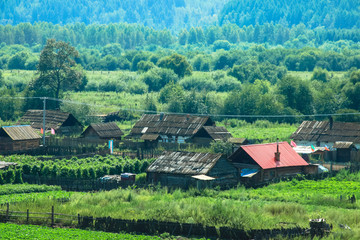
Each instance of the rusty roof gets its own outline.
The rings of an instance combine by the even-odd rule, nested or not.
[[[232,137],[231,133],[229,132],[228,131],[225,127],[221,126],[204,126],[203,129],[210,135],[212,139],[216,141],[221,140],[226,140]]]
[[[331,127],[329,121],[303,121],[297,130],[292,134],[290,138],[294,140],[303,141],[312,141],[329,142],[344,141],[349,142],[360,143],[360,124],[352,122],[333,122]]]
[[[206,175],[212,168],[221,157],[221,154],[202,153],[186,152],[166,152],[159,157],[148,167],[147,172],[166,173],[176,174],[193,175]]]
[[[103,123],[91,124],[82,134],[82,136],[85,136],[89,130],[90,131],[92,128],[100,138],[118,138],[122,136],[124,134],[115,122],[110,122],[108,123]]]
[[[211,126],[215,124],[210,117],[206,116],[179,115],[171,114],[144,114],[140,119],[134,126],[131,131],[129,135],[133,137],[138,137],[146,133],[147,134],[172,135],[170,136],[192,136],[200,129],[204,126]]]
[[[16,125],[14,126],[4,126],[0,128],[0,135],[6,135],[12,139],[13,141],[26,140],[40,139],[42,137],[29,125]]]
[[[46,122],[45,121],[46,128],[47,130],[53,128],[54,130],[58,130],[61,126],[82,126],[80,122],[70,113],[63,112],[59,110],[46,110],[45,114],[45,118]],[[19,121],[21,123],[26,123],[24,122],[30,123],[31,126],[36,129],[41,129],[43,126],[43,110],[28,110],[22,117]]]

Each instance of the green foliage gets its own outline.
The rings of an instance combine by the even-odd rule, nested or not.
[[[231,143],[224,141],[215,141],[211,142],[211,150],[215,153],[221,153],[225,155],[226,156],[230,156],[233,151],[232,147],[233,148]]]
[[[23,184],[22,173],[21,169],[19,169],[15,171],[15,175],[14,179],[13,184],[22,184],[22,182]]]
[[[61,187],[57,186],[38,185],[24,184],[4,184],[6,185],[2,185],[1,184],[0,195],[6,195],[22,193],[35,193],[52,191],[56,191],[61,190]]]
[[[192,71],[192,68],[185,57],[179,54],[175,53],[168,57],[163,58],[159,60],[158,65],[159,67],[171,69],[177,74],[179,78],[183,78],[186,75],[191,75]]]
[[[147,72],[141,77],[142,81],[146,83],[149,87],[149,91],[158,91],[162,88],[167,84],[171,82],[172,82],[176,83],[178,80],[178,76],[170,69],[156,68],[152,68],[154,69],[151,69]]]

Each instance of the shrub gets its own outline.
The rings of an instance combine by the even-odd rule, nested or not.
[[[22,172],[20,169],[15,171],[15,175],[14,182],[12,183],[17,184],[22,184],[23,182],[22,176]]]
[[[4,176],[5,183],[13,183],[15,177],[14,170],[12,169],[8,170],[5,172],[5,178]]]

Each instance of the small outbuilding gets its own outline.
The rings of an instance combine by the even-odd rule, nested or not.
[[[0,128],[0,152],[20,152],[34,149],[39,148],[41,136],[29,125],[17,125],[15,126],[4,126]]]
[[[81,135],[81,137],[89,139],[99,139],[112,140],[110,139],[116,140],[121,140],[121,138],[124,134],[115,122],[110,122],[106,123],[102,123],[92,124],[86,128],[84,132]]]
[[[79,134],[82,132],[83,128],[82,124],[70,113],[63,112],[59,110],[45,110],[45,131],[49,131],[54,128],[56,134],[69,136]],[[20,119],[19,123],[29,123],[34,129],[39,130],[43,127],[43,110],[28,110],[22,118]]]
[[[231,134],[225,127],[219,126],[203,126],[192,138],[192,142],[201,145],[208,145],[213,141],[226,141],[233,136]]]
[[[147,168],[147,182],[155,184],[159,183],[164,186],[185,188],[189,188],[190,186],[207,187],[218,185],[223,186],[233,186],[237,184],[239,175],[236,167],[220,154],[186,152],[185,152],[166,152],[158,158]]]
[[[310,165],[299,155],[292,148],[287,142],[283,142],[279,143],[259,144],[239,146],[241,147],[229,157],[231,161],[239,170],[241,174],[242,180],[244,182],[256,185],[263,182],[267,182],[277,178],[292,176],[299,174],[317,173],[317,166]]]

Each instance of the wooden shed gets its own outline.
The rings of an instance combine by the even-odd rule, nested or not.
[[[63,112],[59,110],[45,110],[45,131],[49,131],[54,128],[56,134],[69,136],[79,134],[82,132],[83,128],[82,124],[70,113]],[[28,110],[23,117],[18,121],[21,123],[28,123],[35,129],[40,130],[43,126],[43,110]]]
[[[192,138],[192,142],[201,145],[208,145],[213,141],[226,141],[233,136],[231,134],[225,127],[219,126],[203,126]]]
[[[4,126],[0,128],[0,152],[20,152],[29,150],[39,148],[40,144],[40,140],[41,138],[39,134],[29,125],[18,125],[14,126]]]
[[[283,142],[279,143],[259,144],[239,146],[241,147],[229,157],[233,164],[238,168],[241,173],[242,181],[248,183],[255,185],[264,182],[271,181],[276,178],[292,176],[299,174],[317,173],[317,166],[310,165],[299,155],[292,148],[287,142]]]
[[[334,143],[335,144],[331,147],[334,149],[336,149],[336,162],[348,162],[354,160],[357,155],[357,149],[355,145],[351,142],[338,141]]]
[[[102,123],[92,124],[86,128],[86,129],[81,135],[81,137],[91,139],[104,139],[109,140],[114,139],[121,140],[121,138],[124,134],[115,122],[110,122],[108,123]]]
[[[127,138],[135,138],[150,139],[153,141],[165,142],[180,143],[191,141],[191,139],[202,127],[207,126],[215,126],[215,122],[208,116],[179,115],[171,114],[144,114],[139,121],[135,124]]]
[[[193,186],[198,186],[198,181],[205,181],[209,184],[206,186],[213,186],[217,185],[224,186],[233,186],[237,184],[238,180],[238,172],[235,166],[232,164],[224,157],[220,154],[186,152],[185,152],[166,152],[162,155],[149,166],[147,170],[147,181],[155,184],[159,183],[164,186],[186,188]]]

